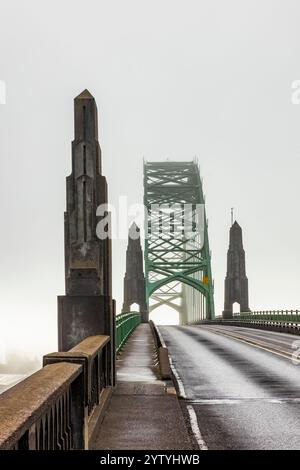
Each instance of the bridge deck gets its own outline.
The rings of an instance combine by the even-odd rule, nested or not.
[[[140,324],[128,341],[117,361],[118,384],[114,392],[106,414],[92,445],[93,449],[123,450],[128,449],[145,449],[149,450],[170,449],[192,449],[192,445],[186,428],[178,400],[174,393],[172,384],[159,379],[155,365],[155,347],[149,324]]]

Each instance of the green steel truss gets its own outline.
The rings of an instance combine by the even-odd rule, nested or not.
[[[150,311],[163,305],[171,307],[179,312],[181,324],[192,324],[202,320],[214,318],[214,309],[213,286],[207,224],[205,212],[205,201],[202,188],[202,183],[197,162],[144,162],[144,204],[146,208],[145,227],[145,264],[147,300]]]

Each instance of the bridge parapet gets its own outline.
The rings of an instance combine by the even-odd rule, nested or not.
[[[266,310],[264,311],[242,312],[238,314],[234,314],[232,318],[225,319],[220,316],[210,321],[202,321],[201,324],[207,324],[211,323],[220,324],[231,326],[239,326],[270,330],[300,335],[300,310]]]
[[[233,318],[248,319],[258,318],[268,320],[282,320],[284,321],[289,320],[296,321],[300,320],[300,314],[299,310],[265,310],[267,311],[262,311],[242,312],[239,314],[234,314]]]
[[[87,449],[102,409],[111,389],[110,384],[109,349],[110,337],[101,335],[87,338],[69,351],[49,354],[45,356],[43,361],[44,367],[40,370],[4,393],[0,397],[0,449],[62,450],[67,449]]]

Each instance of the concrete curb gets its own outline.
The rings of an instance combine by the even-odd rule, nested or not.
[[[165,380],[172,380],[172,372],[169,358],[168,349],[165,344],[162,338],[158,329],[151,319],[149,322],[154,338],[155,346],[156,347],[159,364],[159,369],[161,378]]]
[[[172,378],[172,374],[169,359],[168,349],[165,347],[160,347],[158,350],[158,354],[160,370],[160,374],[162,379],[170,379]]]
[[[168,352],[168,348],[166,346],[163,338],[157,326],[150,320],[150,326],[153,332],[156,344],[158,344],[158,348],[162,348],[167,351],[169,371],[170,373],[170,378],[174,385],[178,399],[185,399],[186,395],[182,381],[177,372],[176,368],[173,363],[172,359]],[[166,355],[165,351],[162,355]],[[164,361],[166,360],[164,357]]]
[[[158,328],[151,319],[149,322],[154,338],[155,345],[156,347],[159,364],[159,370],[161,378],[165,380],[172,380],[174,383],[174,375],[172,372],[171,362],[170,359],[169,352],[161,335]]]

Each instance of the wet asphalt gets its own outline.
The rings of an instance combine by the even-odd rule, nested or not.
[[[186,398],[180,401],[185,415],[187,406],[192,406],[196,414],[201,435],[209,449],[300,449],[300,365],[293,364],[292,355],[299,347],[295,341],[300,341],[300,337],[286,334],[245,328],[216,326],[159,326],[175,367],[184,387]]]

